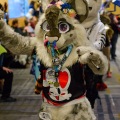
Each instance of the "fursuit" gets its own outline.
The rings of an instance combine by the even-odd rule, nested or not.
[[[38,93],[42,94],[43,101],[40,110],[39,116],[41,120],[94,120],[94,114],[92,110],[89,102],[86,97],[86,90],[85,77],[86,75],[83,66],[87,64],[94,73],[102,75],[102,74],[106,73],[107,69],[107,58],[91,44],[87,38],[86,30],[84,28],[81,24],[87,17],[88,13],[88,5],[86,0],[67,0],[65,4],[61,1],[49,0],[41,0],[44,9],[44,13],[41,16],[36,26],[35,31],[35,37],[25,37],[18,34],[13,31],[2,19],[2,10],[0,13],[1,20],[0,21],[0,40],[2,44],[6,47],[13,53],[18,55],[23,54],[31,55],[35,47],[36,49],[36,54],[40,61],[41,66],[40,67],[40,75],[37,81],[36,85],[40,91]]]

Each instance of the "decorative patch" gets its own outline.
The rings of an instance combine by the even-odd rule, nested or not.
[[[43,81],[43,86],[45,87],[49,87],[49,94],[50,98],[56,101],[60,101],[69,100],[72,95],[69,93],[68,94],[68,89],[70,85],[71,81],[71,78],[69,70],[66,68],[60,71],[59,74],[58,78],[55,78],[54,74],[54,70],[51,68],[50,68],[46,71],[45,75],[45,79]],[[59,85],[57,86],[55,86],[56,81]]]

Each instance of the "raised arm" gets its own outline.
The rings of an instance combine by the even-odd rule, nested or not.
[[[35,45],[36,47],[36,41],[35,37],[25,37],[13,31],[13,30],[10,26],[6,24],[2,18],[2,11],[0,11],[0,42],[9,50],[14,54],[26,54],[30,55],[32,52],[34,48]]]

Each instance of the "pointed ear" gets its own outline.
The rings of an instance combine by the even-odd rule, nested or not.
[[[41,0],[42,6],[43,11],[45,12],[45,11],[52,0]]]
[[[66,2],[72,5],[73,9],[75,9],[78,15],[78,18],[80,22],[82,22],[87,18],[89,10],[87,1],[85,0],[67,0]]]
[[[56,2],[58,0],[41,0],[43,11],[45,11],[50,3],[52,2]]]

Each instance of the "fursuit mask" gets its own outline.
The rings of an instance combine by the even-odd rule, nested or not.
[[[86,0],[88,1],[89,11],[88,17],[96,17],[96,16],[98,13],[102,4],[102,0]]]
[[[45,35],[45,39],[49,39],[50,42],[54,42],[52,41],[57,40],[60,38],[61,34],[58,28],[59,26],[60,28],[63,24],[59,22],[59,16],[61,13],[69,16],[76,19],[80,22],[82,22],[87,18],[88,12],[88,6],[86,0],[67,0],[66,3],[63,3],[62,1],[52,0],[43,0],[42,2],[45,13],[45,15],[46,21],[42,24],[42,26],[43,30],[46,23],[45,22],[47,22],[48,26],[48,30],[46,34]],[[66,31],[68,30],[65,31],[67,32],[70,30]],[[67,24],[66,25],[67,27]],[[71,28],[72,30],[72,27]]]

